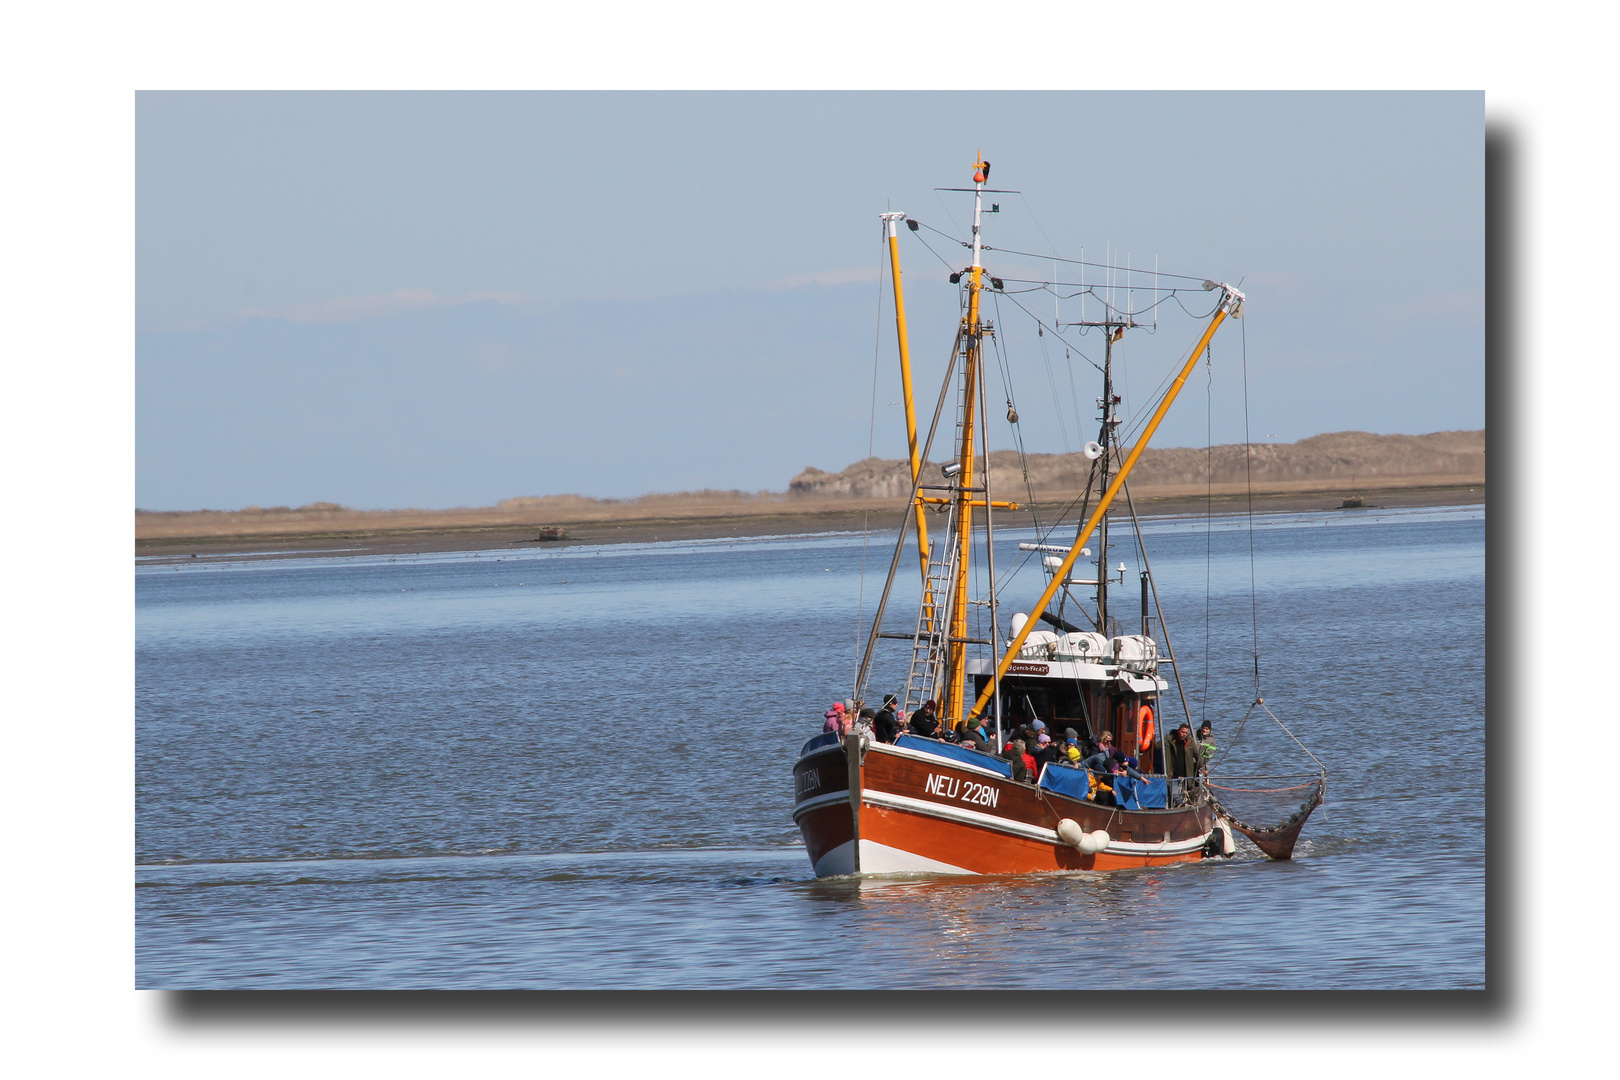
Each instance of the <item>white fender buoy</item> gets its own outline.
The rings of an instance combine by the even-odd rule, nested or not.
[[[1231,829],[1225,821],[1219,821],[1215,827],[1219,834],[1219,852],[1224,857],[1232,857],[1235,853],[1235,844]]]
[[[1109,834],[1104,830],[1096,830],[1086,835],[1078,848],[1082,854],[1094,854],[1102,852],[1108,845],[1110,841]]]
[[[1059,821],[1056,828],[1056,832],[1060,840],[1078,850],[1085,841],[1087,836],[1083,829],[1072,819],[1064,818]]]

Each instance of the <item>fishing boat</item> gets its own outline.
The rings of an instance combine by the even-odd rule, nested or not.
[[[1091,467],[1074,519],[1018,546],[1046,573],[1045,591],[1003,623],[995,563],[995,514],[1019,506],[993,498],[985,429],[989,418],[985,353],[997,333],[981,302],[986,293],[1006,295],[1006,282],[986,270],[981,235],[986,195],[1010,193],[988,187],[990,164],[978,156],[971,187],[940,190],[973,195],[971,262],[949,276],[959,288],[962,311],[932,422],[919,443],[899,255],[899,224],[916,234],[920,224],[901,212],[882,215],[888,251],[908,440],[911,491],[851,694],[851,717],[867,702],[878,648],[909,649],[903,686],[882,698],[900,722],[921,711],[940,726],[890,737],[889,725],[848,721],[805,742],[794,767],[796,821],[816,876],[898,873],[983,874],[1119,870],[1233,855],[1241,834],[1272,859],[1290,859],[1304,822],[1325,794],[1326,769],[1300,783],[1226,777],[1210,764],[1205,745],[1170,744],[1160,718],[1176,667],[1143,545],[1138,626],[1122,622],[1125,564],[1110,570],[1109,511],[1123,502],[1142,543],[1127,478],[1222,323],[1242,316],[1246,296],[1232,285],[1208,280],[1153,285],[1154,304],[1178,292],[1198,292],[1215,302],[1201,331],[1127,449],[1114,381],[1114,346],[1139,325],[1137,312],[1092,289],[1100,317],[1041,324],[1039,333],[1102,332],[1098,436],[1084,448]],[[884,623],[908,543],[915,548],[921,589],[914,622]],[[1299,804],[1290,817],[1271,825],[1256,825],[1231,809],[1251,792]],[[1064,750],[1029,771],[1015,738],[1045,730]],[[950,457],[937,470],[926,464],[938,435],[951,438]],[[983,734],[956,742],[951,736],[964,729]],[[1058,285],[1019,279],[1021,288]],[[984,578],[973,574],[976,559],[985,562]],[[1019,423],[1009,396],[1008,422]]]

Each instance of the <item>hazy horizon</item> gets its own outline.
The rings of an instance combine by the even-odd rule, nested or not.
[[[463,504],[446,507],[380,506],[359,507],[321,499],[300,505],[251,503],[234,506],[150,508],[137,506],[135,512],[167,514],[337,510],[363,512],[425,512],[496,509],[504,504],[537,499],[577,499],[587,502],[611,503],[666,499],[683,499],[789,497],[792,481],[808,469],[819,467],[812,464],[775,487],[752,489],[728,488],[701,488],[644,492],[623,496],[604,496],[582,491],[508,494],[487,504]],[[1320,433],[1287,443],[1272,439],[1254,444],[1261,446],[1293,445],[1316,438],[1370,433],[1354,431]],[[1159,446],[1155,440],[1141,463],[1144,468],[1150,464],[1156,451],[1185,449],[1204,450],[1204,446],[1188,447]],[[1416,433],[1388,433],[1413,438],[1458,433],[1457,428],[1444,431]],[[829,475],[839,476],[867,459],[860,459],[839,469],[820,470]],[[907,459],[903,456],[871,459],[902,465]],[[1399,487],[1403,474],[1391,473],[1389,478]],[[1462,434],[1484,433],[1484,428],[1462,430]],[[1013,452],[1008,447],[991,451],[996,455]],[[1212,449],[1219,450],[1239,444],[1219,444]],[[931,464],[938,464],[941,458],[935,454]],[[1080,456],[1082,451],[1071,451],[1073,455]]]

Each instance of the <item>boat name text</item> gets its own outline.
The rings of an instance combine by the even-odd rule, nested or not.
[[[1014,662],[1008,667],[1008,675],[1047,675],[1050,669],[1050,665],[1044,663]]]
[[[926,792],[967,803],[981,805],[993,808],[997,805],[999,794],[998,790],[986,784],[938,774],[929,774],[925,786]]]
[[[801,798],[807,793],[818,789],[821,785],[818,768],[810,768],[795,776],[795,798]]]

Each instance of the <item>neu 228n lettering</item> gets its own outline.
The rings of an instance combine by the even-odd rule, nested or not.
[[[999,793],[995,788],[985,784],[937,774],[929,774],[925,786],[927,793],[960,800],[965,803],[981,805],[993,808],[997,805]]]

